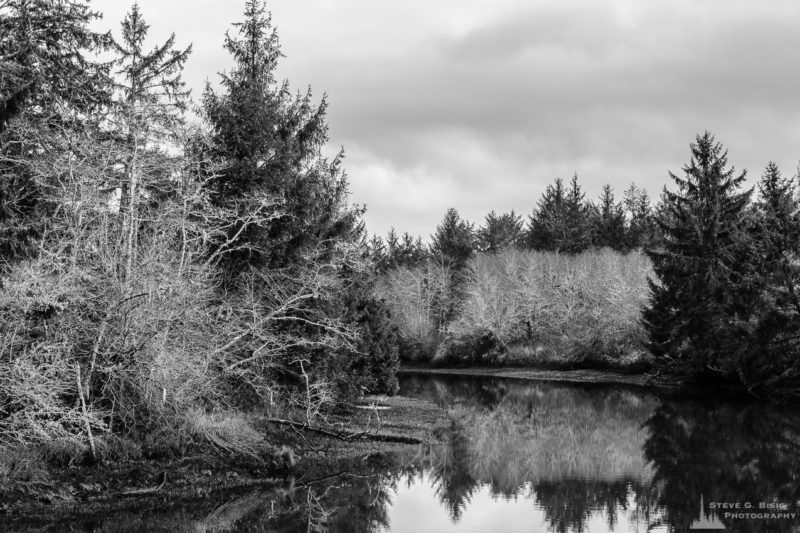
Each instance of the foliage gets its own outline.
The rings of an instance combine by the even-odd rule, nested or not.
[[[476,246],[478,251],[486,253],[496,253],[508,247],[521,247],[523,243],[523,219],[512,210],[510,213],[505,213],[498,216],[493,210],[488,214],[485,219],[484,225],[477,230],[476,235]]]
[[[595,219],[593,223],[595,227],[593,234],[593,245],[600,247],[606,247],[621,251],[628,249],[626,239],[625,215],[622,204],[616,203],[611,186],[607,184],[603,186],[600,202],[593,215]]]
[[[391,268],[404,267],[413,268],[421,265],[429,258],[429,251],[423,244],[420,237],[415,238],[405,231],[399,239],[396,232],[392,227],[384,242],[377,234],[368,242],[369,257],[370,261],[381,273]]]
[[[625,241],[628,248],[639,248],[645,250],[650,248],[658,242],[659,236],[650,200],[646,190],[631,184],[624,194],[623,202],[625,207],[627,222]]]
[[[442,262],[455,272],[461,272],[473,253],[475,236],[473,225],[461,219],[456,209],[449,207],[441,223],[437,226],[436,231],[431,237],[431,252],[433,256]]]
[[[578,253],[586,249],[591,245],[593,229],[589,221],[590,208],[584,201],[585,196],[578,182],[578,177],[576,173],[571,179],[569,189],[564,186],[563,180],[557,178],[553,184],[548,186],[538,203],[537,208],[529,218],[527,241],[529,247],[537,250],[560,251],[571,253]]]
[[[277,35],[261,1],[247,0],[243,22],[235,24],[237,33],[226,34],[225,47],[235,62],[234,69],[221,76],[222,91],[218,94],[208,85],[203,98],[203,112],[213,132],[208,152],[220,165],[220,171],[209,183],[215,203],[222,206],[236,206],[240,218],[263,207],[264,198],[273,199],[281,208],[277,215],[260,224],[232,223],[226,237],[233,245],[223,262],[230,272],[241,270],[245,265],[283,267],[298,263],[313,249],[327,259],[341,240],[351,240],[360,229],[358,220],[362,210],[346,205],[347,181],[341,167],[342,152],[330,162],[318,154],[327,140],[326,101],[314,106],[310,90],[303,95],[290,96],[288,82],[278,83],[274,76],[281,53]]]
[[[111,44],[110,34],[95,33],[89,29],[90,23],[99,16],[82,1],[10,0],[0,5],[0,100],[0,257],[8,262],[34,254],[36,240],[45,232],[46,221],[56,207],[52,186],[33,167],[47,163],[54,151],[63,150],[70,134],[79,132],[97,119],[96,115],[106,108],[111,98],[109,65],[94,62],[88,57],[93,53],[107,50]]]
[[[674,192],[665,190],[663,196],[664,212],[656,219],[665,237],[660,248],[647,252],[653,262],[655,280],[651,282],[652,298],[643,316],[650,338],[649,349],[676,370],[696,375],[736,375],[735,360],[732,356],[747,338],[747,333],[741,325],[749,320],[753,312],[752,302],[759,296],[754,281],[756,266],[753,256],[754,248],[749,226],[751,220],[747,212],[751,191],[739,191],[746,174],[736,175],[728,165],[726,152],[710,133],[706,132],[691,144],[691,160],[684,168],[685,178],[669,173],[678,188]]]

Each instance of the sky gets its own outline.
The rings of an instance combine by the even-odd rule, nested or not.
[[[367,231],[384,235],[392,227],[427,239],[449,207],[455,207],[465,219],[480,224],[489,211],[529,214],[547,185],[557,177],[569,179],[576,171],[589,199],[596,199],[603,184],[610,183],[619,199],[632,181],[647,189],[654,199],[669,181],[668,170],[680,174],[696,134],[709,130],[729,149],[729,161],[739,170],[747,168],[752,185],[771,159],[788,175],[796,173],[800,154],[800,2],[790,0],[606,0],[268,0],[267,7],[278,30],[284,56],[277,73],[299,91],[311,86],[317,98],[328,94],[329,156],[344,147],[352,202],[367,205]],[[154,45],[175,32],[178,44],[194,44],[183,75],[197,98],[208,80],[213,83],[232,62],[221,47],[225,31],[242,18],[244,0],[139,0]],[[96,26],[117,30],[131,4],[121,0],[93,0],[92,6],[106,15]]]

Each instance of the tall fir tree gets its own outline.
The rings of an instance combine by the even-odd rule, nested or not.
[[[727,153],[708,131],[691,143],[691,160],[683,169],[685,177],[670,174],[678,189],[674,191],[663,190],[664,211],[657,220],[664,237],[660,248],[647,252],[653,263],[655,279],[649,281],[652,293],[649,305],[644,311],[643,320],[649,335],[649,349],[676,371],[692,375],[731,377],[730,356],[747,337],[740,325],[752,315],[751,302],[755,299],[753,245],[747,215],[751,191],[741,191],[746,172],[736,175],[733,168],[728,168]]]
[[[627,249],[625,235],[625,214],[622,204],[615,201],[613,190],[609,183],[603,186],[599,203],[595,211],[593,225],[595,226],[593,234],[593,245],[600,247],[606,247],[618,250],[622,250]]]
[[[547,186],[534,211],[529,218],[525,241],[528,247],[537,250],[557,250],[560,242],[561,230],[564,225],[564,217],[566,198],[566,193],[562,178],[556,178],[553,184]]]
[[[232,223],[228,239],[237,241],[231,248],[239,251],[227,254],[226,265],[235,272],[247,265],[289,266],[308,253],[324,254],[343,240],[352,240],[360,230],[360,219],[363,209],[349,205],[347,180],[342,168],[342,151],[330,161],[321,156],[321,150],[328,139],[326,117],[327,103],[324,96],[318,105],[314,105],[310,88],[305,94],[291,95],[288,82],[278,83],[275,74],[281,54],[277,33],[261,0],[247,0],[243,22],[235,24],[236,32],[226,34],[224,47],[232,55],[235,65],[231,71],[221,75],[221,92],[207,86],[203,100],[204,113],[213,130],[212,156],[222,164],[222,170],[212,183],[217,204],[237,207],[244,218],[270,201],[279,207],[280,214],[261,224]]]
[[[797,334],[800,329],[800,203],[798,199],[798,187],[794,179],[784,177],[775,162],[769,162],[758,183],[759,198],[755,206],[758,225],[755,242],[759,255],[759,269],[764,283],[761,299],[753,302],[757,307],[755,329],[752,336],[751,343],[741,357],[740,376],[747,388],[761,395],[784,394],[800,389],[800,369],[795,368],[800,356],[800,339]]]

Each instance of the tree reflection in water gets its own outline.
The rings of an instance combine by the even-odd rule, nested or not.
[[[428,377],[402,380],[403,393],[428,399],[448,408],[455,421],[441,433],[442,443],[410,449],[391,464],[374,467],[359,463],[348,472],[328,478],[259,489],[215,502],[206,501],[178,509],[125,514],[52,524],[49,530],[98,531],[193,531],[362,532],[391,530],[391,510],[397,499],[422,484],[429,484],[453,523],[468,522],[471,505],[492,505],[486,498],[476,499],[478,492],[525,505],[555,533],[586,532],[589,524],[619,531],[633,524],[632,529],[684,531],[698,518],[701,494],[707,502],[783,502],[791,504],[789,512],[800,512],[800,415],[797,411],[753,404],[659,399],[641,391],[604,387],[585,387],[497,380],[450,380]],[[797,531],[800,520],[741,520],[719,516],[729,532]]]

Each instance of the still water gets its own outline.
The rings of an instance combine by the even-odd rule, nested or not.
[[[92,518],[44,526],[44,531],[170,531],[384,532],[401,533],[442,532],[589,532],[702,531],[701,526],[743,532],[800,531],[800,413],[794,409],[707,399],[664,399],[642,390],[603,386],[584,386],[497,379],[406,375],[401,378],[401,394],[430,400],[448,409],[455,422],[441,430],[443,444],[415,447],[391,465],[371,466],[324,480],[295,480],[282,486],[230,494],[224,501],[204,501],[193,506]]]

